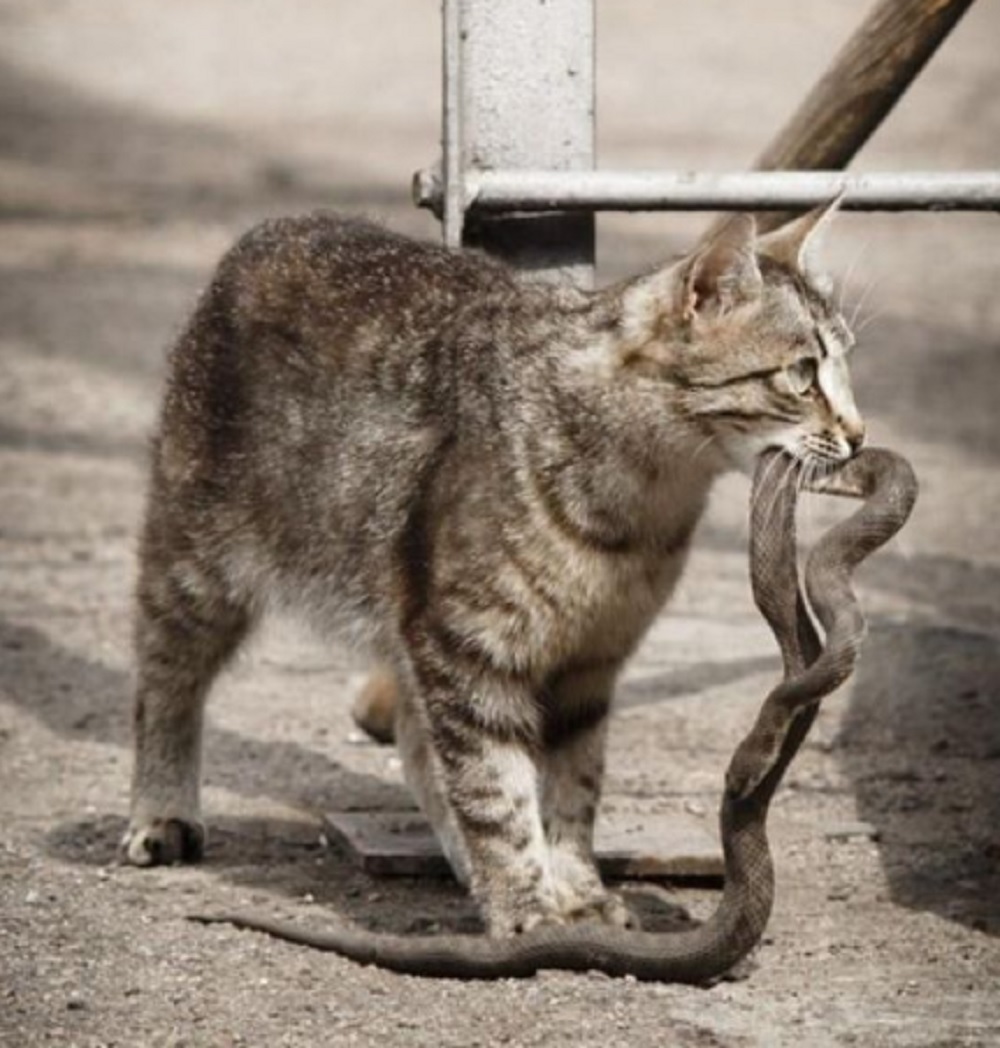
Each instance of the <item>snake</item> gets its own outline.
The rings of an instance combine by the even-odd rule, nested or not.
[[[858,565],[898,532],[910,515],[918,489],[910,463],[891,449],[867,447],[811,489],[860,498],[862,504],[818,539],[801,568],[798,559],[796,508],[804,465],[786,450],[770,449],[759,455],[752,486],[750,522],[750,574],[755,603],[775,636],[783,662],[783,677],[765,697],[753,725],[737,747],[726,771],[719,815],[725,880],[718,907],[706,921],[681,930],[651,932],[593,923],[537,927],[515,937],[495,938],[473,934],[401,935],[377,932],[345,922],[321,931],[249,914],[191,914],[190,919],[206,924],[225,923],[385,969],[418,976],[463,979],[526,978],[544,969],[593,971],[651,981],[705,985],[722,977],[757,946],[769,921],[775,894],[775,871],[766,829],[768,810],[775,791],[814,721],[821,699],[841,685],[854,670],[867,625],[850,580]]]

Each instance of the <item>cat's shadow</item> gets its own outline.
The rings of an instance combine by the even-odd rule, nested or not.
[[[257,739],[214,726],[209,739],[212,784],[248,797],[263,795],[303,811],[303,818],[213,815],[202,869],[217,874],[236,887],[301,903],[306,898],[317,904],[317,921],[323,912],[335,912],[374,929],[403,933],[438,932],[474,933],[483,931],[476,910],[466,892],[452,878],[373,878],[359,869],[351,858],[321,836],[321,824],[308,814],[329,805],[329,796],[347,797],[360,807],[400,809],[412,804],[403,787],[348,770],[322,754],[298,744]],[[37,629],[0,620],[0,689],[60,737],[129,746],[129,676],[62,648]],[[127,821],[120,815],[96,814],[57,823],[44,837],[45,852],[64,863],[113,871],[112,876],[140,889],[149,872],[119,865],[119,846]],[[629,895],[646,928],[664,930],[688,923],[687,912],[651,889],[634,888]],[[152,874],[183,886],[185,871],[181,867]],[[253,775],[241,778],[240,767],[253,767]]]
[[[317,926],[335,914],[375,930],[401,934],[483,934],[483,924],[467,892],[450,876],[378,879],[365,875],[349,857],[317,834],[315,825],[310,821],[273,818],[223,816],[213,819],[206,853],[200,868],[252,893],[256,908],[263,892],[270,899],[281,898],[301,909],[303,900],[315,905]],[[61,861],[106,871],[112,869],[121,883],[141,889],[150,873],[120,864],[118,845],[127,822],[119,816],[96,816],[60,823],[46,835],[46,850]],[[663,933],[691,927],[691,914],[662,887],[648,883],[630,883],[619,887],[644,930]],[[184,887],[186,866],[156,871],[158,881],[168,878],[175,886]],[[202,908],[192,902],[191,910]]]
[[[944,574],[960,579],[971,570],[964,561],[939,558],[906,558],[886,552],[868,575],[879,588],[925,604],[939,598],[942,614],[953,620],[986,614],[982,629],[876,622],[853,687],[851,703],[836,750],[854,790],[860,817],[874,825],[892,900],[1000,936],[1000,917],[994,902],[1000,895],[1000,789],[1000,706],[994,700],[1000,680],[1000,649],[995,641],[991,608],[1000,607],[1000,571],[976,566],[975,606],[967,606],[964,586],[942,595],[936,581]],[[291,898],[308,896],[346,915],[395,930],[424,930],[428,923],[447,931],[477,927],[473,906],[454,882],[425,879],[376,880],[359,871],[350,859],[320,845],[317,822],[305,815],[302,821],[261,818],[213,818],[206,864],[232,883]],[[0,689],[60,737],[130,745],[128,676],[62,648],[39,630],[0,621]],[[211,782],[243,796],[265,796],[307,813],[329,809],[331,796],[371,809],[407,806],[410,800],[401,786],[345,769],[325,755],[300,744],[259,739],[214,727],[211,734]],[[120,818],[97,816],[60,823],[47,834],[48,853],[68,863],[99,865],[113,863],[124,823]],[[643,923],[675,927],[685,914],[655,905]],[[703,686],[716,678],[707,664],[704,671],[686,669],[690,682]],[[677,693],[668,685],[663,698]]]

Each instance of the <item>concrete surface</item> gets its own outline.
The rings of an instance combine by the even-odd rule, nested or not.
[[[487,986],[402,979],[228,929],[197,928],[181,920],[189,909],[252,904],[278,913],[345,914],[393,929],[476,928],[472,908],[449,883],[372,880],[323,843],[319,813],[332,808],[378,809],[407,803],[391,752],[352,742],[348,709],[361,667],[351,656],[285,625],[273,628],[221,683],[211,708],[205,800],[213,837],[203,866],[142,872],[114,863],[127,802],[129,711],[129,601],[146,440],[154,415],[164,350],[225,245],[260,216],[327,206],[373,215],[406,232],[435,236],[433,221],[408,207],[408,176],[438,151],[438,23],[434,0],[279,3],[275,0],[4,0],[0,5],[0,1045],[573,1045],[577,1046],[990,1045],[1000,1042],[1000,492],[997,423],[1000,224],[995,216],[844,217],[831,254],[863,333],[854,372],[874,437],[910,455],[924,486],[908,531],[863,573],[872,631],[860,673],[826,708],[772,815],[780,890],[769,936],[742,978],[705,991],[559,973]],[[599,149],[604,165],[737,167],[753,157],[863,13],[864,0],[763,0],[739,6],[719,0],[608,0],[600,4]],[[606,815],[681,812],[712,822],[723,764],[778,668],[771,643],[751,607],[745,575],[745,480],[721,485],[681,594],[656,627],[625,682],[613,734]],[[862,167],[1000,167],[996,2],[981,0],[863,156]],[[701,216],[601,217],[603,274],[615,277],[682,249],[705,223]],[[709,909],[712,893],[646,890],[637,900],[650,924]],[[817,502],[808,515],[816,528],[838,511]]]

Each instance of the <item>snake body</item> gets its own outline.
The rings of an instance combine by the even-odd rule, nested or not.
[[[751,518],[751,575],[756,604],[773,631],[783,656],[784,678],[765,698],[756,722],[736,750],[727,772],[720,813],[725,872],[723,896],[714,914],[703,924],[680,932],[650,933],[600,925],[544,926],[517,937],[498,939],[464,935],[404,936],[376,933],[346,923],[321,931],[243,914],[202,915],[192,918],[205,923],[223,922],[398,972],[431,977],[490,979],[529,976],[542,969],[597,970],[610,975],[669,982],[704,983],[720,976],[750,952],[759,941],[769,919],[774,896],[773,866],[766,831],[766,818],[773,793],[813,722],[820,701],[851,674],[864,636],[865,621],[850,584],[855,567],[903,527],[918,491],[913,471],[903,458],[885,449],[865,449],[837,473],[835,490],[863,498],[862,506],[819,540],[805,563],[805,595],[800,584],[796,547],[797,464],[777,461],[783,452],[766,452],[761,458],[754,477]],[[826,637],[821,641],[810,614],[811,607]]]

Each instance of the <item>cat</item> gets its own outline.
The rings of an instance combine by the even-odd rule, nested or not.
[[[269,607],[299,607],[322,629],[362,643],[380,667],[374,689],[387,699],[406,777],[459,879],[469,887],[495,937],[587,918],[629,927],[630,911],[601,881],[593,857],[593,825],[601,790],[608,711],[619,670],[675,587],[713,480],[728,469],[749,469],[762,449],[782,445],[819,472],[851,458],[865,437],[846,367],[853,336],[807,264],[811,246],[832,205],[759,237],[752,217],[739,214],[682,260],[597,292],[523,278],[496,259],[407,239],[367,223],[324,214],[268,221],[249,232],[224,258],[172,352],[152,463],[136,600],[135,766],[124,857],[138,866],[198,859],[205,847],[198,792],[203,706],[212,680]]]

